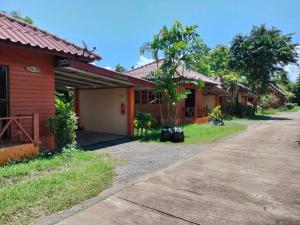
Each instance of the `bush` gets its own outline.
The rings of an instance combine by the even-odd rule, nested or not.
[[[209,120],[217,119],[221,119],[222,118],[222,114],[221,107],[220,105],[217,105],[208,115]]]
[[[261,108],[262,113],[264,109],[272,108],[272,105],[274,101],[274,97],[270,95],[264,95],[260,97],[259,102],[258,102]]]
[[[255,107],[252,105],[247,105],[246,108],[246,115],[247,117],[251,117],[255,115]]]
[[[285,108],[288,110],[290,110],[296,107],[298,105],[295,103],[287,103],[284,105],[284,109]]]
[[[251,117],[255,115],[255,108],[252,104],[244,105],[240,103],[232,103],[229,110],[230,110],[229,113],[231,116],[244,117]]]
[[[146,134],[147,132],[151,127],[151,125],[152,117],[150,113],[142,112],[138,112],[134,121],[135,128],[137,129],[137,133],[141,135]]]
[[[71,110],[67,108],[65,110],[61,110],[54,116],[49,118],[48,123],[49,128],[52,133],[54,134],[56,142],[58,148],[68,148],[69,150],[70,146],[71,146],[75,147],[77,143],[76,142],[77,119],[75,113]]]

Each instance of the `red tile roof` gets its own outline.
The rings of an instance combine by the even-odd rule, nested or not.
[[[92,61],[97,60],[102,58],[95,53],[91,53],[84,52],[84,49],[76,45],[54,35],[46,31],[18,20],[10,17],[0,12],[0,41],[4,41],[13,44],[20,44],[24,46],[30,47],[37,48],[49,51],[52,55],[62,55],[67,57],[70,56],[81,59],[87,61]]]
[[[127,75],[138,78],[142,79],[146,79],[146,78],[150,73],[155,71],[157,68],[157,62],[153,62],[143,66],[135,68],[124,73]],[[180,74],[185,77],[199,79],[207,83],[213,84],[217,85],[219,83],[214,80],[200,73],[190,70],[183,70],[183,67],[179,67],[177,71]],[[161,59],[158,63],[158,67],[159,66],[162,64],[162,60]]]

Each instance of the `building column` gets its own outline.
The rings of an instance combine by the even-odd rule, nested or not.
[[[134,89],[133,87],[129,87],[128,89],[127,87],[127,132],[128,136],[134,136],[134,123],[133,125],[134,119]]]

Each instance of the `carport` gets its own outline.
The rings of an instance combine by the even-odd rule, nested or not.
[[[75,96],[74,103],[74,109],[79,118],[78,124],[80,129],[79,137],[84,137],[90,140],[78,140],[81,142],[92,144],[99,142],[103,142],[113,140],[113,137],[118,138],[126,136],[133,136],[134,104],[134,89],[141,87],[153,87],[152,83],[147,81],[132,77],[86,63],[70,59],[57,61],[55,69],[55,82],[56,90],[74,90]]]

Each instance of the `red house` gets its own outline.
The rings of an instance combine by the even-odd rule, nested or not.
[[[134,88],[153,85],[149,82],[88,64],[96,60],[101,60],[100,56],[54,35],[46,31],[0,13],[0,164],[8,160],[20,157],[26,153],[35,154],[40,146],[52,150],[55,146],[53,135],[49,131],[47,125],[48,118],[55,114],[55,90],[64,89],[73,89],[76,93],[76,105],[75,110],[79,117],[79,126],[86,130],[129,135],[133,135],[134,97]]]
[[[178,70],[179,77],[181,76],[203,80],[205,84],[205,88],[202,90],[197,90],[196,86],[191,84],[185,86],[183,89],[190,89],[191,93],[187,98],[179,103],[177,110],[176,122],[179,124],[185,123],[194,122],[202,123],[207,121],[208,112],[216,106],[220,104],[220,96],[224,96],[227,95],[227,92],[221,88],[220,83],[200,73],[190,70],[185,70],[180,66]],[[145,87],[138,87],[135,92],[135,111],[146,112],[150,113],[160,121],[166,121],[167,104],[162,99],[162,94],[155,94],[153,88]],[[150,73],[155,71],[162,63],[162,61],[158,62],[160,63],[155,62],[133,69],[125,73],[126,74],[133,77],[146,80],[147,77]],[[160,108],[160,103],[161,105],[163,114],[161,117]],[[154,99],[158,99],[157,101],[153,101]]]

